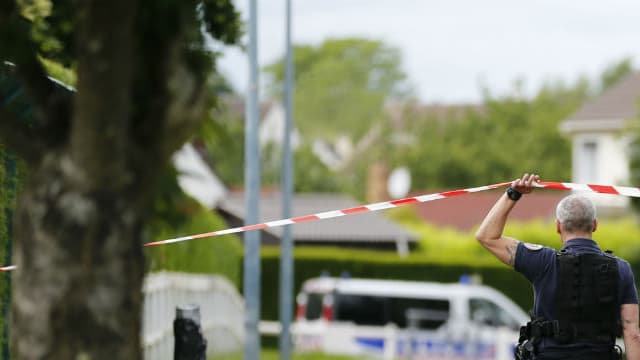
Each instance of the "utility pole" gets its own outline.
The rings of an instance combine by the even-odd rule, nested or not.
[[[257,51],[257,11],[256,0],[249,0],[249,44],[248,48],[249,58],[249,77],[248,92],[246,102],[245,127],[245,206],[246,210],[245,225],[255,224],[259,222],[260,169],[260,156],[258,138],[259,106],[259,89]],[[245,299],[245,339],[243,360],[259,360],[260,336],[258,329],[260,317],[260,231],[249,231],[244,234],[244,262],[243,291]]]
[[[284,101],[285,109],[285,121],[283,143],[282,198],[282,218],[288,218],[292,216],[291,212],[293,191],[293,161],[291,139],[293,124],[293,107],[292,103],[293,93],[293,68],[291,38],[291,0],[286,0],[286,48],[285,71]],[[281,241],[280,266],[280,304],[279,313],[281,328],[279,340],[280,360],[290,360],[291,354],[291,340],[290,327],[292,318],[293,276],[294,278],[292,253],[293,245],[291,229],[290,225],[286,225],[283,229]]]

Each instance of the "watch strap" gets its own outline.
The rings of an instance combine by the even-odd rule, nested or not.
[[[508,187],[506,193],[509,199],[513,200],[514,201],[518,201],[521,197],[522,195],[523,194],[515,190],[511,187]]]

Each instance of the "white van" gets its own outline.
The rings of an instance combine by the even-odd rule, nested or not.
[[[514,359],[513,350],[518,338],[518,328],[529,320],[527,314],[503,294],[487,286],[457,283],[414,282],[389,280],[351,279],[320,277],[305,281],[297,298],[296,320],[292,329],[295,347],[299,351],[316,351],[390,359]]]

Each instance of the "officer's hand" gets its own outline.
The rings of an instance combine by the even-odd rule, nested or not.
[[[532,192],[534,188],[534,182],[540,182],[540,177],[536,174],[531,174],[525,173],[521,179],[514,180],[511,184],[511,188],[518,192],[522,194],[527,194]]]

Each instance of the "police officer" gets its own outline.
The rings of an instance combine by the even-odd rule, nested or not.
[[[621,325],[627,359],[640,360],[640,340],[638,298],[632,271],[628,262],[602,251],[591,237],[598,225],[594,203],[587,197],[578,194],[570,195],[559,202],[556,209],[556,229],[563,244],[560,251],[538,245],[524,243],[502,234],[509,214],[523,194],[532,192],[535,182],[539,182],[539,175],[525,173],[520,179],[516,179],[490,210],[477,230],[476,237],[480,244],[502,261],[524,275],[532,283],[534,290],[534,305],[531,312],[532,320],[521,329],[520,342],[516,349],[516,357],[523,359],[568,359],[581,360],[620,359],[619,350],[615,345],[615,339],[619,334]]]

